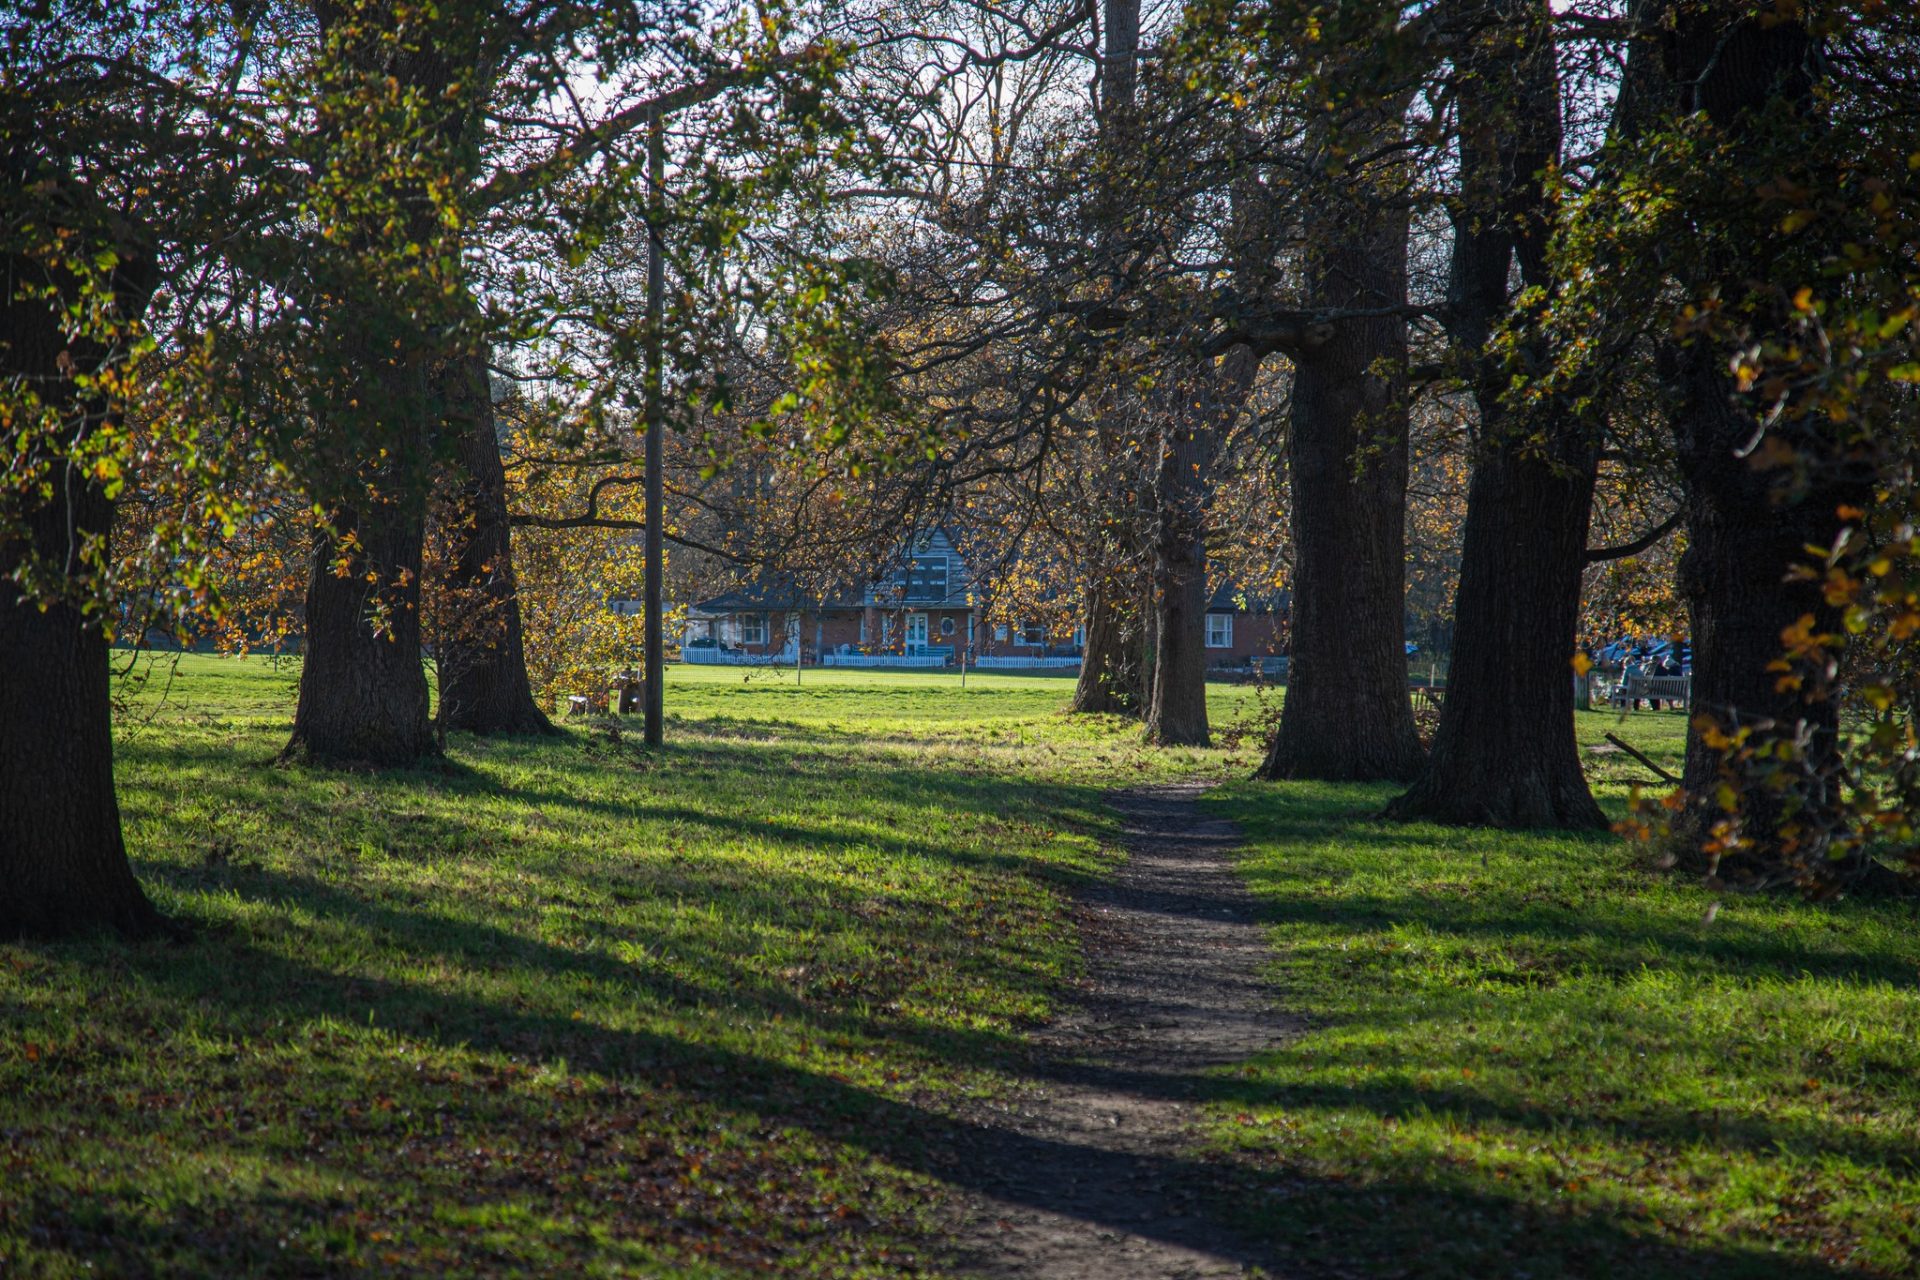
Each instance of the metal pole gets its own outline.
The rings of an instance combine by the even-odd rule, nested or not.
[[[664,134],[661,113],[655,108],[650,119],[647,296],[646,300],[647,328],[645,383],[645,586],[645,744],[652,748],[663,743],[664,691],[662,436],[664,385],[663,303],[664,250],[661,225],[664,209]]]

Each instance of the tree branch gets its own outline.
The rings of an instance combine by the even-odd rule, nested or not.
[[[623,137],[645,126],[656,111],[663,115],[716,98],[728,91],[804,65],[823,56],[821,49],[811,45],[794,52],[771,58],[764,62],[722,70],[704,80],[669,91],[634,104],[582,132],[576,139],[545,158],[526,167],[499,173],[477,192],[472,207],[489,210],[528,192],[562,174],[584,167]]]
[[[1588,548],[1585,554],[1586,562],[1590,564],[1631,557],[1648,549],[1660,541],[1675,529],[1682,519],[1682,512],[1678,510],[1648,532],[1628,542],[1607,547]]]

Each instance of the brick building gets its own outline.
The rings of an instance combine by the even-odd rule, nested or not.
[[[845,586],[809,593],[787,578],[763,580],[689,606],[681,654],[689,662],[767,662],[839,665],[943,666],[961,661],[992,666],[1070,666],[1079,658],[1082,636],[1057,637],[1038,624],[987,620],[984,596],[946,530],[935,529],[914,539],[892,570],[862,586]],[[1211,666],[1238,666],[1279,652],[1285,629],[1285,596],[1256,600],[1226,585],[1209,602],[1206,640]]]

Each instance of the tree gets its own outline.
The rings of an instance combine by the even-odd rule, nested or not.
[[[1648,122],[1621,156],[1633,188],[1592,194],[1585,207],[1600,227],[1639,248],[1671,244],[1672,209],[1685,210],[1693,231],[1683,252],[1654,252],[1645,290],[1668,287],[1658,362],[1682,481],[1687,544],[1679,576],[1693,626],[1695,712],[1681,788],[1638,814],[1641,831],[1674,840],[1683,863],[1729,884],[1795,884],[1824,895],[1874,877],[1878,859],[1911,865],[1914,800],[1911,635],[1913,357],[1910,320],[1914,306],[1911,71],[1920,33],[1907,12],[1874,3],[1762,12],[1737,4],[1645,3],[1635,10],[1653,64],[1639,85]]]
[[[1247,349],[1235,349],[1219,360],[1176,369],[1163,396],[1158,467],[1155,483],[1154,599],[1154,664],[1146,723],[1147,740],[1163,745],[1207,745],[1210,740],[1206,701],[1205,615],[1211,593],[1206,548],[1217,461],[1229,432],[1252,390],[1260,359]]]
[[[316,534],[306,598],[300,692],[286,757],[392,767],[436,753],[421,648],[420,596],[429,488],[442,404],[435,377],[458,354],[466,288],[461,261],[460,196],[474,181],[478,159],[472,130],[491,70],[485,17],[468,3],[432,16],[379,0],[319,0],[314,4],[316,108],[309,140],[321,169],[311,201],[324,251],[315,255],[301,299],[314,321],[320,367],[313,388],[312,432],[301,473],[324,518]]]
[[[110,211],[92,189],[23,147],[17,120],[9,120],[0,172],[5,188],[5,275],[9,291],[0,304],[0,413],[7,452],[22,469],[8,486],[0,529],[0,651],[9,669],[0,684],[0,882],[0,937],[67,934],[104,926],[132,936],[156,931],[160,919],[133,876],[122,839],[113,779],[106,621],[90,591],[102,572],[113,519],[113,498],[88,456],[118,425],[113,387],[135,345],[140,317],[156,284],[151,246],[138,227]]]
[[[1809,546],[1832,547],[1845,523],[1839,508],[1867,500],[1872,488],[1856,478],[1825,471],[1797,492],[1778,493],[1777,477],[1755,468],[1744,454],[1757,429],[1753,410],[1738,397],[1723,354],[1711,341],[1681,341],[1662,348],[1661,373],[1671,389],[1676,452],[1686,491],[1687,550],[1680,565],[1681,592],[1688,604],[1694,649],[1693,707],[1724,735],[1754,725],[1786,726],[1815,742],[1816,770],[1838,750],[1838,701],[1809,702],[1794,688],[1783,689],[1771,665],[1779,655],[1782,634],[1806,616],[1820,633],[1839,631],[1840,616],[1817,580],[1789,580],[1786,571]],[[1783,126],[1807,141],[1824,130],[1814,100],[1818,39],[1805,22],[1764,18],[1738,5],[1673,7],[1659,17],[1667,111],[1698,118],[1722,140],[1721,163],[1767,163]],[[1735,295],[1784,267],[1774,234],[1720,240],[1712,251],[1675,262],[1675,273],[1692,298]],[[1703,729],[1690,735],[1683,784],[1709,814],[1721,762]],[[1765,846],[1774,839],[1778,818],[1748,805],[1747,838]]]
[[[439,373],[455,455],[451,483],[454,493],[443,523],[454,535],[443,583],[461,621],[446,631],[436,654],[439,677],[439,722],[442,727],[475,733],[540,734],[554,729],[534,700],[526,658],[518,584],[513,555],[506,472],[502,463],[489,376],[484,359],[476,354],[451,360]]]
[[[130,8],[94,0],[67,0],[10,25],[0,61],[0,249],[6,272],[0,298],[0,448],[8,457],[0,492],[0,738],[0,935],[67,933],[102,927],[140,935],[161,925],[129,869],[113,784],[108,646],[122,620],[165,616],[183,602],[205,604],[205,543],[244,509],[256,458],[223,429],[229,402],[219,379],[207,377],[212,343],[168,344],[167,333],[195,320],[193,303],[170,291],[196,264],[190,250],[232,206],[230,186],[241,175],[224,122],[233,108],[232,50],[207,41],[195,16],[169,3]],[[177,498],[174,515],[116,539],[116,502],[136,478],[144,490]]]
[[[1592,417],[1561,397],[1529,413],[1509,408],[1519,370],[1542,363],[1543,352],[1526,351],[1514,362],[1499,340],[1501,326],[1519,322],[1555,287],[1546,252],[1554,215],[1549,183],[1560,152],[1560,95],[1550,11],[1538,0],[1500,0],[1479,9],[1477,26],[1454,56],[1460,125],[1460,191],[1452,211],[1454,237],[1448,300],[1449,330],[1478,410],[1448,687],[1430,759],[1412,787],[1386,810],[1391,817],[1516,827],[1597,827],[1606,822],[1589,792],[1572,732],[1573,692],[1570,672],[1599,448]],[[1510,281],[1516,265],[1524,292],[1516,296]]]
[[[1091,567],[1086,592],[1082,662],[1071,707],[1076,713],[1144,715],[1148,710],[1152,683],[1149,669],[1154,623],[1144,612],[1153,589],[1145,579],[1135,528],[1139,496],[1145,489],[1144,477],[1115,475],[1116,465],[1137,462],[1132,433],[1116,422],[1106,422],[1097,443],[1110,481],[1105,510],[1087,517],[1098,524],[1086,534],[1101,549]],[[1107,182],[1124,170],[1128,137],[1136,131],[1135,104],[1138,81],[1140,6],[1138,0],[1104,0],[1102,34],[1104,40],[1097,83],[1098,173]],[[1106,238],[1114,234],[1122,191],[1107,191],[1101,213]],[[1105,387],[1095,401],[1111,410],[1127,402],[1119,386]]]
[[[316,0],[312,76],[324,89],[309,141],[324,177],[312,207],[326,223],[324,243],[351,245],[350,255],[320,255],[301,302],[339,357],[316,383],[313,422],[331,448],[299,454],[309,487],[328,514],[316,553],[307,618],[308,660],[289,754],[390,765],[430,750],[418,633],[420,551],[436,462],[455,461],[457,508],[452,527],[466,542],[449,560],[455,593],[494,614],[494,625],[456,628],[445,637],[449,724],[485,730],[539,730],[524,666],[510,536],[484,361],[506,345],[538,365],[538,377],[590,406],[621,388],[573,347],[574,330],[600,330],[603,351],[630,352],[639,346],[634,321],[606,310],[581,313],[572,272],[632,216],[647,123],[659,116],[708,108],[710,126],[680,177],[691,190],[675,207],[693,241],[718,261],[738,246],[744,226],[794,192],[809,163],[838,139],[823,93],[838,64],[828,41],[785,48],[792,29],[782,21],[709,24],[696,12],[669,7],[639,15],[628,6],[587,2],[555,4],[532,23],[475,0],[422,9],[385,0]],[[588,111],[569,82],[589,55],[601,85]]]
[[[1340,14],[1350,25],[1336,30],[1360,89],[1335,89],[1333,71],[1322,66],[1305,79],[1325,91],[1327,106],[1312,113],[1300,167],[1306,175],[1336,173],[1346,180],[1335,185],[1303,178],[1304,295],[1319,316],[1283,347],[1293,364],[1288,458],[1294,563],[1287,698],[1260,774],[1265,778],[1405,779],[1419,767],[1422,754],[1407,689],[1405,650],[1405,528],[1411,395],[1408,379],[1408,246],[1412,185],[1395,142],[1405,134],[1411,95],[1400,60],[1408,38],[1389,9],[1360,5]]]

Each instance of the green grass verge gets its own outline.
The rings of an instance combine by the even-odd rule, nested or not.
[[[9,1276],[334,1274],[727,1276],[768,1270],[839,1277],[919,1273],[928,1190],[952,1160],[954,1101],[1001,1087],[1004,1067],[1077,960],[1063,898],[1105,865],[1102,791],[1117,781],[1245,770],[1244,751],[1146,752],[1128,726],[1063,718],[1067,681],[817,672],[805,677],[679,667],[668,690],[670,746],[650,756],[624,738],[577,726],[551,742],[456,740],[443,768],[372,775],[278,766],[298,677],[292,664],[190,657],[135,689],[118,736],[120,791],[136,869],[163,910],[192,929],[185,943],[0,945],[0,1270]],[[1246,689],[1218,690],[1222,717],[1252,708]]]
[[[1240,1217],[1300,1260],[1300,1274],[1549,1277],[1911,1275],[1920,1269],[1920,935],[1914,903],[1854,902],[1817,906],[1779,897],[1716,901],[1699,886],[1644,870],[1620,840],[1393,825],[1372,820],[1388,788],[1235,783],[1211,799],[1247,831],[1244,870],[1271,922],[1278,998],[1307,1022],[1297,1039],[1221,1081],[1209,1132],[1214,1148],[1238,1166]],[[1613,729],[1676,770],[1685,732],[1681,714],[1579,715],[1584,742]],[[1615,754],[1590,758],[1603,801],[1618,813],[1638,765]]]

